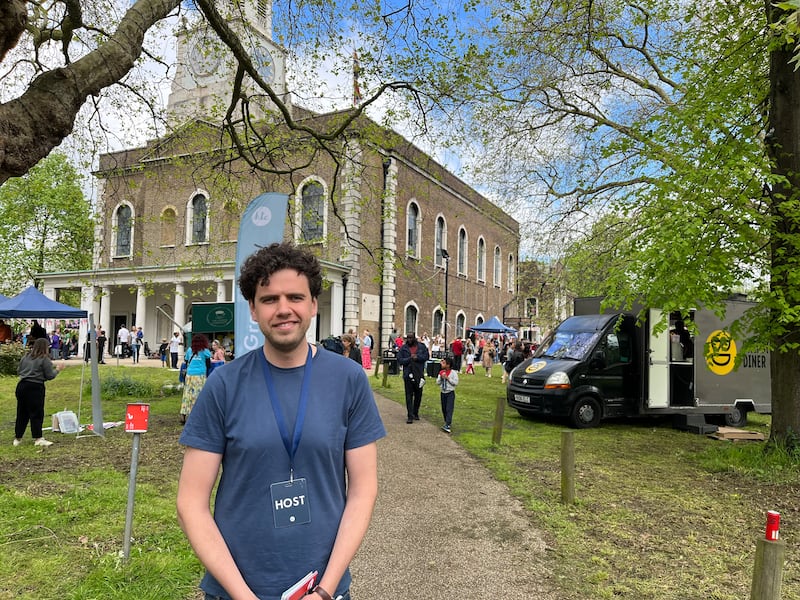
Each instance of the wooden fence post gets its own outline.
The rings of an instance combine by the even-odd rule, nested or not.
[[[561,437],[561,499],[564,504],[571,504],[575,502],[575,459],[574,436],[574,431],[570,430],[563,430]]]
[[[497,398],[492,437],[492,445],[499,445],[501,441],[504,417],[504,412],[506,401],[505,395]]]
[[[786,544],[783,540],[772,541],[760,538],[757,543],[750,600],[780,600],[782,581],[782,573]]]

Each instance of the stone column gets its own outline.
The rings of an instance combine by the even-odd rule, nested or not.
[[[176,283],[175,289],[174,310],[174,320],[181,329],[181,334],[183,334],[182,328],[185,324],[185,288],[183,283]]]
[[[98,324],[106,333],[106,337],[109,339],[108,344],[111,344],[111,349],[113,352],[113,345],[115,333],[112,331],[111,314],[111,290],[108,286],[101,287],[101,294]]]

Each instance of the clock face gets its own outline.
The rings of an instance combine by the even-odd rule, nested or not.
[[[272,84],[275,73],[275,67],[273,59],[269,51],[265,48],[261,47],[257,47],[253,53],[253,64],[259,74],[266,83]]]
[[[216,73],[221,63],[221,57],[214,43],[205,36],[200,36],[191,45],[188,56],[189,66],[193,74],[198,77],[207,77]]]

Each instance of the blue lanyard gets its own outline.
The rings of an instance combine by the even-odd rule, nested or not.
[[[279,431],[285,448],[289,457],[290,467],[290,481],[293,481],[293,461],[301,439],[308,400],[310,377],[312,362],[312,350],[309,344],[301,388],[297,414],[293,436],[290,438],[287,423],[278,401],[270,366],[263,352],[260,353],[262,358],[262,367],[268,392]]]

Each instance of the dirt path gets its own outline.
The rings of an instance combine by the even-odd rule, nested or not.
[[[532,527],[522,505],[475,460],[435,425],[420,420],[409,426],[405,422],[405,408],[387,399],[375,396],[389,435],[379,442],[379,472],[380,494],[369,532],[352,565],[354,597],[362,599],[380,597],[434,600],[442,598],[523,600],[560,600],[546,565],[546,547],[541,533]]]

